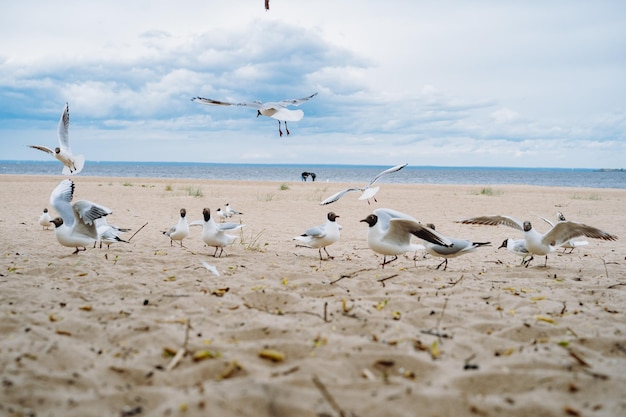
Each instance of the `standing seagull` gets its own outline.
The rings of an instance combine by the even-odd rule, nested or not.
[[[437,267],[437,271],[444,264],[444,271],[447,269],[448,259],[466,254],[473,251],[480,246],[488,245],[492,242],[475,242],[463,239],[448,238],[452,242],[452,246],[445,246],[429,242],[426,242],[425,248],[428,253],[436,257],[445,258]],[[426,224],[433,230],[435,230],[435,224]]]
[[[523,257],[522,258],[521,265],[523,265],[527,268],[532,260],[534,259],[534,256],[527,251],[525,239],[519,239],[507,238],[501,244],[498,249],[505,248],[509,251]]]
[[[69,139],[69,125],[70,121],[69,116],[69,107],[67,102],[58,125],[58,133],[59,147],[57,147],[53,150],[47,147],[38,145],[29,145],[29,147],[43,151],[54,156],[65,165],[62,172],[65,175],[74,175],[80,173],[83,168],[85,160],[83,155],[74,156],[71,151]]]
[[[105,217],[95,220],[98,234],[98,239],[101,249],[103,243],[107,245],[107,249],[109,249],[111,244],[117,242],[121,242],[128,243],[127,241],[120,238],[119,235],[120,232],[127,232],[131,230],[127,228],[120,228],[116,226],[108,224],[108,223]]]
[[[305,246],[313,248],[318,248],[320,259],[320,261],[323,260],[321,250],[324,249],[328,259],[334,259],[327,251],[326,247],[338,241],[340,236],[340,225],[335,221],[339,216],[332,212],[327,213],[327,220],[325,224],[307,229],[302,235],[294,237],[293,239],[302,242]]]
[[[47,208],[44,208],[42,213],[39,219],[39,223],[45,230],[49,230],[48,229],[52,224],[51,220],[52,220]]]
[[[541,234],[534,229],[530,221],[526,221],[522,222],[509,216],[494,215],[492,216],[481,216],[460,221],[460,223],[467,224],[494,225],[505,225],[523,231],[525,240],[526,248],[531,255],[546,256],[544,266],[547,266],[547,256],[554,248],[575,237],[584,236],[597,239],[614,241],[618,239],[617,236],[588,225],[570,221],[562,221],[557,223],[546,234]]]
[[[175,240],[180,241],[181,248],[183,246],[182,243],[183,239],[189,235],[189,225],[186,218],[186,209],[181,207],[180,212],[180,217],[177,225],[171,227],[168,231],[162,232],[166,236],[170,237],[171,242],[171,246],[173,246],[173,241]]]
[[[372,187],[379,179],[385,175],[396,172],[402,169],[408,165],[407,163],[395,166],[381,172],[372,179],[365,187],[359,188],[351,188],[345,189],[327,198],[318,204],[323,205],[330,204],[338,200],[346,194],[350,192],[357,191],[361,191],[362,193],[358,200],[367,200],[369,205],[369,199],[372,198],[377,202],[375,195],[378,191],[380,187]]]
[[[60,215],[51,221],[55,226],[55,234],[57,239],[61,245],[69,247],[76,247],[74,254],[86,250],[86,247],[95,243],[98,237],[97,229],[95,224],[95,220],[104,216],[111,214],[111,210],[103,206],[93,203],[89,201],[81,200],[71,204],[73,197],[75,186],[73,182],[69,179],[64,179],[52,192],[50,198],[50,203]]]
[[[286,106],[298,106],[303,103],[316,96],[317,92],[309,96],[298,99],[287,99],[276,102],[271,102],[263,103],[259,101],[249,102],[235,103],[219,101],[200,97],[193,98],[192,101],[198,102],[203,104],[225,106],[236,106],[249,107],[257,110],[257,117],[262,116],[270,117],[278,120],[279,128],[279,134],[282,138],[283,134],[281,127],[281,122],[285,121],[285,129],[288,136],[290,133],[287,126],[288,121],[294,122],[301,120],[304,116],[303,110],[290,110]]]
[[[231,207],[229,203],[226,203],[225,208],[225,213],[230,217],[234,215],[243,215],[243,213],[236,210]]]
[[[221,257],[225,247],[233,243],[238,237],[224,232],[235,231],[245,226],[246,225],[229,222],[227,223],[216,224],[211,215],[209,208],[203,208],[203,221],[195,221],[190,224],[191,226],[200,225],[202,226],[202,232],[201,237],[205,244],[211,247],[216,247],[213,257]],[[219,256],[216,256],[218,249],[221,250]]]
[[[438,244],[444,246],[451,246],[453,242],[449,239],[430,228],[418,222],[412,217],[403,213],[390,209],[381,208],[376,210],[360,222],[366,222],[369,226],[367,237],[368,245],[373,251],[384,255],[382,265],[383,269],[386,264],[396,261],[397,256],[406,252],[424,249],[424,246],[411,243],[411,237],[415,236],[428,242]],[[389,261],[386,260],[386,256],[395,256]]]

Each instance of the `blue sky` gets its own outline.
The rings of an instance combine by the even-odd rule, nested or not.
[[[612,168],[626,167],[626,1],[468,1],[273,0],[267,13],[261,0],[214,1],[210,0],[65,2],[11,0],[0,5],[0,160],[45,160],[51,157],[26,145],[57,146],[56,129],[65,101],[70,105],[72,150],[92,161],[181,161],[241,163],[330,163],[392,165],[407,162],[412,165]],[[317,91],[319,96],[300,106],[306,117],[289,125],[292,135],[279,138],[276,120],[255,117],[253,109],[205,106],[189,100],[196,96],[232,101],[270,101],[304,97]]]

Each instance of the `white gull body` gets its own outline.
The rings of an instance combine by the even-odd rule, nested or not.
[[[449,239],[423,224],[419,223],[416,219],[411,216],[392,209],[381,208],[376,210],[361,221],[369,225],[367,237],[368,246],[375,252],[383,255],[382,267],[391,262],[397,259],[397,255],[412,251],[424,249],[423,245],[415,244],[411,242],[412,235],[429,242],[447,246],[453,244]],[[386,256],[395,256],[389,261],[386,260]]]
[[[74,184],[71,180],[67,179],[61,182],[52,192],[50,198],[50,203],[60,215],[51,222],[55,225],[55,235],[60,244],[64,246],[76,248],[75,253],[86,249],[87,246],[95,243],[98,237],[95,220],[106,215],[111,214],[111,210],[98,204],[89,201],[81,200],[71,204],[75,188]]]
[[[63,175],[74,175],[80,173],[83,168],[85,160],[84,155],[73,155],[70,147],[69,136],[69,126],[70,122],[69,115],[69,107],[67,102],[58,125],[58,134],[59,146],[54,149],[39,145],[29,145],[29,147],[45,152],[52,155],[57,159],[63,163],[64,167],[62,171]]]
[[[276,102],[269,102],[263,103],[259,101],[237,103],[222,101],[199,97],[195,97],[191,100],[197,102],[204,104],[222,106],[238,106],[252,108],[257,110],[257,117],[262,115],[268,117],[278,120],[279,126],[279,134],[282,138],[283,134],[281,127],[281,122],[285,122],[285,129],[288,136],[290,133],[287,126],[287,122],[292,122],[301,120],[304,116],[303,110],[293,110],[286,108],[289,106],[298,106],[316,96],[319,93],[315,93],[307,97],[296,99],[287,99]]]
[[[329,212],[327,215],[327,222],[321,225],[307,229],[303,234],[295,237],[292,239],[302,242],[305,246],[318,249],[320,260],[324,259],[321,252],[323,248],[328,258],[332,259],[326,248],[339,240],[341,227],[335,220],[340,217],[333,212]]]
[[[224,251],[224,248],[234,243],[238,236],[231,235],[225,232],[231,231],[235,231],[245,226],[246,225],[229,222],[217,224],[211,216],[210,209],[205,207],[203,210],[203,221],[195,221],[190,224],[191,226],[200,225],[202,226],[202,230],[201,237],[205,244],[211,247],[216,247],[213,257],[220,257]],[[218,249],[220,251],[219,256],[217,254]]]

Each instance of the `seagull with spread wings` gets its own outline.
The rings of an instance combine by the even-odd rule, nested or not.
[[[317,92],[307,97],[296,99],[287,99],[276,102],[269,102],[263,103],[259,101],[235,103],[221,101],[199,97],[194,97],[192,101],[208,105],[227,106],[237,106],[253,108],[257,110],[257,117],[262,116],[266,116],[278,120],[279,126],[279,134],[282,138],[283,134],[281,127],[281,122],[285,122],[285,129],[288,136],[290,133],[287,126],[287,122],[293,122],[301,120],[304,116],[303,110],[293,110],[286,108],[289,106],[298,106],[319,94]]]
[[[375,195],[378,191],[380,187],[372,187],[380,178],[384,176],[398,171],[402,169],[408,165],[407,163],[395,166],[391,168],[385,170],[376,175],[365,187],[353,187],[342,190],[338,192],[327,198],[319,203],[321,205],[325,205],[330,204],[337,201],[346,194],[355,191],[361,191],[362,193],[358,200],[367,200],[369,205],[369,199],[372,198],[376,201]]]
[[[530,255],[546,256],[544,266],[547,266],[547,257],[549,253],[559,246],[571,239],[581,236],[610,241],[616,241],[618,237],[595,227],[571,221],[559,221],[547,233],[541,233],[534,229],[530,221],[521,221],[509,216],[495,215],[489,216],[481,216],[459,221],[459,222],[465,224],[494,225],[492,226],[502,225],[523,231],[526,249]]]
[[[74,175],[79,173],[83,168],[85,160],[84,155],[73,155],[70,147],[69,136],[69,126],[70,122],[69,115],[69,105],[66,103],[58,125],[58,134],[59,146],[54,149],[39,145],[29,145],[29,147],[42,151],[54,156],[65,165],[62,172],[65,175]]]

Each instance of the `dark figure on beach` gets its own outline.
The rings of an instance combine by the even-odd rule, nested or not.
[[[311,177],[313,182],[315,181],[316,175],[315,173],[311,172],[302,172],[301,177],[302,177],[302,181],[304,181],[306,182],[308,177],[310,176]]]

